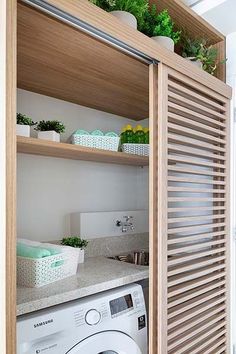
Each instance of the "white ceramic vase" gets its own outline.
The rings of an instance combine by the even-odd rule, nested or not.
[[[117,18],[124,23],[135,29],[137,29],[137,20],[135,16],[128,12],[124,11],[111,11],[110,14],[111,14]]]
[[[56,142],[60,142],[60,134],[54,131],[38,131],[38,139],[48,140]]]
[[[150,37],[156,42],[160,45],[173,52],[174,52],[174,42],[171,38],[164,36],[153,36],[155,37]]]
[[[197,60],[193,57],[187,57],[186,59],[190,61],[191,61],[191,63],[201,69],[202,69],[202,62],[199,60]]]
[[[16,135],[20,136],[29,137],[30,137],[30,125],[26,125],[16,124]]]

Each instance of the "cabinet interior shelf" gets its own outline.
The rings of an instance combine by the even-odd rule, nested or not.
[[[66,143],[61,143],[38,139],[25,137],[17,136],[17,152],[22,153],[45,156],[77,160],[90,161],[106,163],[125,165],[138,166],[147,166],[149,163],[149,157],[140,156],[119,152],[115,152],[111,151],[85,147],[77,145]]]

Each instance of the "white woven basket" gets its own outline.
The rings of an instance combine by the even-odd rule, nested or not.
[[[126,153],[140,155],[145,156],[149,156],[149,144],[139,144],[127,143],[122,145],[122,151]]]
[[[95,148],[113,151],[118,151],[119,143],[120,138],[118,137],[103,136],[89,135],[81,135],[73,134],[71,138],[71,140],[72,144],[76,144],[81,145],[87,147]]]
[[[59,254],[37,259],[28,258],[24,257],[17,257],[17,281],[18,285],[22,286],[31,287],[40,287],[54,282],[73,275],[76,274],[78,265],[78,254],[70,247],[68,247],[68,251],[63,252]]]

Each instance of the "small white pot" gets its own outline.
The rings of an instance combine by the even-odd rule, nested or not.
[[[20,136],[29,137],[30,137],[30,125],[24,125],[16,124],[16,135]]]
[[[135,16],[128,12],[124,11],[111,11],[110,14],[111,14],[117,18],[124,23],[135,29],[137,29],[137,20]]]
[[[201,69],[202,69],[202,62],[199,60],[195,60],[195,58],[193,57],[187,57],[186,59],[190,61],[191,61],[191,63]]]
[[[171,38],[164,36],[153,36],[155,37],[150,37],[154,40],[159,44],[169,50],[173,52],[174,52],[174,45],[175,45],[173,40]]]
[[[48,140],[58,142],[60,142],[60,134],[54,131],[38,131],[38,139]]]

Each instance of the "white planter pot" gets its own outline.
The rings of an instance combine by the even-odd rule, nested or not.
[[[186,59],[190,61],[191,61],[191,63],[201,69],[202,69],[202,62],[199,60],[195,60],[195,58],[191,57],[187,57]]]
[[[60,142],[60,134],[54,131],[38,131],[38,139],[48,140],[58,142]]]
[[[154,40],[160,45],[173,52],[174,52],[174,42],[171,38],[164,36],[153,36],[155,37],[150,37]]]
[[[24,125],[16,124],[16,135],[20,136],[29,137],[30,137],[30,126],[28,125]]]
[[[135,29],[137,29],[137,21],[135,17],[135,16],[128,12],[124,11],[111,11],[110,14],[111,14],[117,18],[124,23]]]

